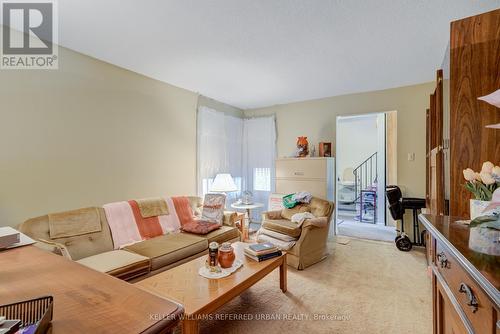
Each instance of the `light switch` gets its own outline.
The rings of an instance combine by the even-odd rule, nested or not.
[[[408,153],[408,161],[414,161],[415,159],[415,153]]]

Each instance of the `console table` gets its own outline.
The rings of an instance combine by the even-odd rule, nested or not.
[[[135,286],[113,277],[96,271],[62,257],[39,249],[34,246],[26,246],[0,252],[0,305],[47,295],[52,295],[54,299],[52,334],[63,333],[169,333],[178,323],[183,312],[183,308],[178,304],[143,291]]]
[[[500,332],[500,256],[494,256],[475,252],[469,248],[469,227],[458,222],[459,218],[453,217],[426,215],[420,214],[419,219],[427,230],[426,243],[427,259],[432,271],[433,317],[433,333],[438,334],[453,333],[457,334],[462,333],[495,334]]]

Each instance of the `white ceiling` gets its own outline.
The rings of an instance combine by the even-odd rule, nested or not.
[[[226,103],[245,109],[323,97],[409,85],[434,80],[436,70],[441,64],[449,38],[449,21],[500,8],[500,0],[230,0],[63,0],[59,2],[59,40],[61,45],[159,80],[194,91]]]

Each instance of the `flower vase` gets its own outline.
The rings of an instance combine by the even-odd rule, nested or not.
[[[470,202],[470,219],[472,220],[476,218],[481,215],[484,210],[491,202],[492,201],[485,201],[473,199],[471,199]]]
[[[469,242],[469,248],[477,252],[494,256],[500,256],[500,230],[493,229],[480,227],[470,227]]]

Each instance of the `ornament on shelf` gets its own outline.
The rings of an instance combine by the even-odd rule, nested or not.
[[[307,137],[303,136],[301,136],[297,138],[297,148],[296,157],[307,157],[309,153],[308,142]]]

